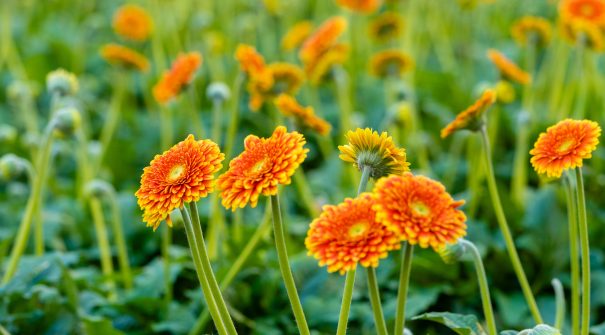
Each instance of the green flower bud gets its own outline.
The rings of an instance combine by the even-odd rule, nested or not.
[[[3,144],[10,144],[14,143],[17,137],[17,129],[7,124],[0,124],[0,143]]]
[[[26,173],[29,164],[26,160],[11,153],[3,155],[0,159],[0,179],[7,181],[15,179],[21,176]]]
[[[51,122],[54,122],[55,135],[59,137],[68,137],[74,134],[76,130],[80,127],[81,121],[81,116],[78,110],[74,108],[63,108],[57,111]]]
[[[221,82],[212,82],[207,88],[206,93],[208,98],[213,101],[221,102],[229,99],[230,95],[230,91],[229,87],[225,84]]]
[[[77,78],[74,74],[67,71],[63,69],[58,69],[51,72],[47,75],[46,80],[47,90],[52,93],[62,95],[60,96],[74,95],[78,92],[79,86]]]
[[[459,241],[453,244],[447,244],[446,247],[438,251],[438,253],[442,259],[446,264],[452,264],[456,262],[460,261],[465,254],[467,249],[466,245],[459,240]]]

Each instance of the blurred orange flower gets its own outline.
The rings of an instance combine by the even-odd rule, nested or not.
[[[538,46],[545,46],[550,42],[552,33],[551,25],[549,21],[541,17],[529,16],[525,16],[516,22],[511,29],[511,35],[519,45],[525,45],[533,39],[533,42]]]
[[[312,62],[305,64],[305,72],[311,84],[318,85],[321,81],[324,78],[328,75],[333,66],[345,63],[349,55],[349,46],[346,44],[336,44],[321,55]]]
[[[213,184],[214,174],[221,169],[224,155],[216,144],[209,140],[195,140],[193,134],[160,155],[156,155],[148,167],[144,167],[140,188],[135,194],[138,199],[138,204],[143,211],[143,221],[155,231],[164,219],[171,228],[172,224],[169,214],[175,209],[182,207],[185,203],[194,202],[206,196],[213,191]]]
[[[113,30],[119,35],[124,38],[137,41],[143,41],[148,38],[153,29],[153,22],[150,15],[142,7],[132,4],[128,4],[121,7],[115,12],[113,20]]]
[[[442,184],[423,176],[415,176],[410,173],[406,173],[402,175],[394,175],[378,180],[374,189],[376,219],[398,234],[401,241],[406,241],[413,245],[417,244],[424,248],[431,247],[437,251],[443,248],[449,243],[454,243],[460,238],[466,235],[466,215],[457,208],[463,205],[465,201],[455,201]]]
[[[111,43],[113,44],[107,44],[102,47],[100,51],[101,55],[105,60],[111,64],[120,66],[126,68],[131,68],[139,70],[144,72],[148,71],[150,66],[149,62],[146,57],[134,50],[130,48],[120,45]]]
[[[222,203],[225,208],[230,208],[234,211],[238,208],[243,208],[249,203],[254,208],[257,204],[260,195],[276,195],[278,184],[290,184],[291,177],[306,157],[308,149],[302,148],[306,142],[303,136],[297,132],[288,133],[286,127],[278,126],[270,138],[260,138],[254,135],[249,135],[244,142],[244,151],[230,162],[228,171],[217,178],[217,188],[221,191]]]
[[[559,13],[562,20],[566,22],[581,21],[589,22],[600,27],[605,25],[605,0],[561,0],[559,4]]]
[[[281,113],[285,115],[294,117],[298,122],[322,135],[326,135],[330,133],[331,127],[330,123],[319,117],[315,113],[313,107],[304,107],[299,104],[294,97],[287,94],[280,94],[275,100],[275,104]]]
[[[405,72],[411,69],[414,65],[413,60],[405,53],[395,49],[391,50],[380,51],[373,55],[370,61],[370,71],[374,76],[381,77],[399,77]]]
[[[287,63],[272,63],[266,67],[266,72],[270,77],[271,85],[265,87],[266,81],[260,80],[255,76],[252,77],[248,84],[248,88],[250,95],[249,107],[253,111],[259,110],[266,100],[272,99],[282,93],[291,94],[296,93],[302,84],[304,79],[304,73],[298,66]]]
[[[472,105],[465,110],[459,113],[454,120],[441,130],[441,138],[444,138],[450,135],[455,131],[465,129],[477,132],[484,123],[483,117],[488,108],[496,101],[496,91],[489,89],[484,91],[481,97]]]
[[[381,0],[337,0],[338,5],[357,12],[368,14],[375,12],[378,9],[382,2]]]
[[[549,177],[560,177],[563,171],[569,169],[582,166],[583,160],[591,157],[599,142],[599,137],[601,133],[601,129],[597,122],[586,120],[576,120],[566,119],[553,126],[549,127],[545,133],[541,133],[533,148],[530,152],[532,156],[531,163],[535,170],[541,174],[545,174]]]
[[[299,52],[299,57],[303,63],[311,63],[317,61],[315,60],[334,45],[339,37],[343,34],[347,27],[347,22],[343,17],[337,16],[331,18],[326,21],[318,28],[315,31],[303,44]]]
[[[531,83],[531,75],[528,73],[520,69],[519,67],[500,52],[494,49],[489,49],[487,55],[490,60],[498,69],[503,77],[517,82],[525,85]]]
[[[322,213],[310,225],[305,241],[305,245],[308,250],[308,254],[318,259],[320,266],[327,266],[328,272],[334,272],[338,271],[341,275],[350,270],[355,269],[358,263],[365,267],[377,267],[380,259],[386,257],[388,251],[400,248],[400,241],[397,235],[383,224],[376,221],[376,213],[371,207],[376,203],[369,193],[364,193],[353,199],[347,198],[344,202],[336,206],[330,205],[324,206]]]
[[[301,21],[290,28],[284,36],[281,41],[282,49],[286,51],[290,51],[300,46],[309,36],[313,30],[313,26],[312,22],[308,21]]]
[[[153,91],[154,98],[160,103],[164,104],[178,95],[182,90],[186,86],[192,81],[195,74],[201,65],[202,63],[202,55],[197,52],[190,52],[188,53],[179,55],[173,63],[171,68],[169,71],[165,71],[158,83],[154,86]]]

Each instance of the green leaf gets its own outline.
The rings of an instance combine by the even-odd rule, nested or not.
[[[487,333],[482,328],[474,315],[464,315],[446,312],[430,312],[411,318],[414,320],[430,320],[444,325],[460,335],[484,335]]]
[[[124,333],[114,328],[112,322],[109,320],[104,318],[91,316],[83,317],[83,327],[85,335],[124,335]]]
[[[605,322],[602,323],[594,326],[590,328],[590,334],[595,335],[605,335]]]
[[[500,335],[517,335],[518,333],[517,331],[511,330],[506,330],[501,332],[500,331]]]
[[[517,334],[519,335],[561,335],[561,332],[555,328],[552,327],[547,325],[541,324],[539,325],[538,325],[532,329],[527,329],[522,331]]]

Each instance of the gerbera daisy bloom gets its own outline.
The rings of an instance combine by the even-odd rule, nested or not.
[[[531,163],[535,170],[541,174],[545,174],[549,177],[560,177],[564,170],[571,169],[582,166],[584,159],[591,158],[593,152],[599,143],[598,139],[601,133],[601,128],[596,122],[588,120],[576,120],[566,119],[553,126],[549,127],[545,133],[541,133],[533,148],[530,152],[532,156]]]
[[[339,37],[343,34],[347,27],[347,22],[343,17],[337,16],[326,20],[303,44],[299,52],[299,56],[303,63],[312,63],[322,54],[332,47],[336,42]]]
[[[331,129],[331,125],[326,121],[316,115],[312,107],[304,107],[299,104],[294,97],[286,94],[280,94],[275,100],[275,104],[280,112],[286,116],[291,116],[304,126],[313,130],[322,135],[327,135]]]
[[[121,7],[115,12],[113,20],[113,28],[116,33],[124,38],[137,41],[143,41],[148,38],[153,29],[153,22],[150,16],[142,7],[136,5],[128,4]]]
[[[384,50],[373,55],[370,61],[370,71],[374,76],[381,77],[386,77],[390,76],[395,77],[399,77],[399,76],[413,67],[413,60],[406,54],[398,50]]]
[[[202,63],[202,55],[197,52],[191,52],[189,53],[179,55],[173,63],[171,68],[169,71],[165,71],[160,80],[153,88],[153,94],[156,100],[160,103],[165,103],[175,97],[192,81],[195,74],[201,65]]]
[[[311,33],[313,29],[313,24],[309,21],[301,21],[293,26],[289,29],[282,39],[281,43],[282,49],[286,51],[290,51],[298,47],[308,38]]]
[[[341,275],[350,270],[355,269],[358,263],[365,267],[377,267],[380,259],[385,258],[390,250],[399,249],[400,243],[398,236],[384,225],[376,221],[376,213],[372,208],[375,202],[370,193],[363,193],[354,199],[348,198],[342,203],[338,205],[326,205],[318,218],[311,223],[305,241],[305,245],[308,250],[308,254],[318,259],[320,266],[326,266],[329,273],[338,271]]]
[[[381,0],[337,0],[338,5],[357,12],[368,14],[375,12],[378,9],[382,2]]]
[[[213,184],[214,174],[221,169],[224,155],[216,144],[209,140],[195,140],[193,134],[160,155],[156,155],[148,167],[144,168],[140,188],[135,194],[138,199],[138,204],[143,211],[143,221],[155,231],[164,219],[169,226],[173,226],[169,215],[174,209],[182,207],[185,203],[195,202],[213,192]]]
[[[514,63],[501,53],[494,49],[489,49],[487,55],[490,60],[498,69],[503,77],[510,80],[515,81],[521,84],[529,84],[531,81],[531,76],[526,72],[522,70]]]
[[[230,162],[228,171],[217,178],[217,188],[221,191],[222,203],[225,208],[231,208],[234,212],[235,208],[243,208],[249,203],[252,208],[256,207],[260,195],[268,196],[277,194],[277,185],[282,184],[290,184],[292,176],[298,167],[305,160],[308,149],[303,148],[306,142],[303,136],[297,132],[288,133],[286,127],[278,126],[270,138],[260,138],[250,134],[244,141],[244,151]]]
[[[134,50],[130,48],[120,45],[111,43],[113,44],[107,44],[102,47],[100,51],[102,57],[108,62],[114,65],[117,65],[126,68],[130,68],[139,70],[144,72],[148,71],[150,66],[149,62],[146,57]]]
[[[369,28],[369,36],[374,40],[380,42],[384,42],[392,40],[398,37],[402,34],[404,22],[402,16],[394,12],[385,12],[377,17],[370,23]]]
[[[318,85],[321,81],[321,80],[327,76],[332,68],[336,65],[345,63],[349,55],[349,46],[345,44],[337,44],[326,51],[312,62],[305,64],[305,72],[311,84]]]
[[[374,206],[377,221],[382,223],[398,234],[401,241],[406,241],[413,245],[417,244],[423,248],[431,247],[436,251],[444,248],[447,243],[454,243],[460,238],[466,235],[466,216],[459,208],[465,202],[454,200],[441,183],[423,176],[415,176],[409,172],[402,175],[394,175],[378,180],[373,191],[376,202]]]
[[[546,46],[550,41],[552,33],[551,25],[549,21],[541,17],[529,16],[525,16],[516,22],[511,29],[512,36],[518,44],[525,45],[532,40],[537,46]]]
[[[467,129],[473,131],[478,131],[485,121],[483,117],[488,108],[496,101],[496,91],[489,89],[484,91],[481,97],[472,105],[465,110],[461,112],[456,116],[455,120],[448,124],[441,132],[441,138],[445,138],[457,130]]]
[[[340,153],[339,158],[346,162],[354,163],[352,164],[361,171],[363,167],[367,167],[371,169],[370,176],[375,179],[392,174],[402,174],[408,171],[410,163],[406,161],[406,152],[404,148],[397,148],[394,144],[391,137],[385,132],[379,134],[375,131],[369,128],[362,129],[358,128],[354,131],[347,131],[346,138],[349,144],[338,146]]]
[[[561,34],[565,39],[572,43],[576,44],[581,41],[585,46],[595,51],[602,51],[605,46],[605,39],[603,35],[603,30],[594,24],[586,21],[576,20],[577,21],[565,22],[560,22],[559,26]]]
[[[265,86],[266,82],[262,80],[258,81],[256,76],[253,76],[249,82],[248,87],[251,96],[249,106],[252,111],[257,111],[266,100],[270,100],[283,93],[290,94],[296,93],[302,84],[304,77],[304,73],[298,66],[287,63],[272,63],[266,67],[267,72],[270,76],[271,80],[271,85],[267,87]]]
[[[605,25],[605,0],[562,0],[559,5],[559,13],[562,20],[566,22],[581,21],[589,22],[597,26],[601,26]]]

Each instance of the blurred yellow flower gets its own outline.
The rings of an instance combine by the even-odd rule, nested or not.
[[[477,131],[485,124],[484,117],[485,113],[488,109],[496,100],[496,91],[489,89],[484,91],[481,97],[472,105],[465,110],[459,113],[454,120],[441,130],[441,138],[444,138],[456,131],[465,129],[473,131]]]
[[[373,55],[370,61],[370,71],[372,75],[379,77],[397,77],[401,75],[412,68],[414,64],[412,59],[405,53],[395,49],[393,50],[387,50],[379,52]]]
[[[129,69],[136,69],[144,72],[148,71],[150,66],[149,62],[146,57],[134,50],[130,48],[120,45],[111,43],[113,44],[107,44],[102,47],[100,51],[101,55],[105,60],[111,64],[123,67]]]
[[[318,85],[321,81],[327,75],[334,65],[346,63],[349,55],[349,46],[346,44],[337,44],[326,51],[312,62],[305,64],[305,72],[311,84]]]
[[[280,112],[286,116],[294,117],[298,122],[322,135],[328,135],[331,129],[331,124],[319,117],[315,113],[313,107],[304,107],[299,104],[294,97],[287,94],[280,94],[274,101],[276,106]]]
[[[298,66],[287,63],[271,63],[266,68],[271,79],[271,85],[266,87],[264,82],[257,81],[255,77],[252,77],[248,84],[248,90],[250,94],[250,99],[249,106],[252,111],[257,111],[263,104],[267,100],[272,99],[283,93],[290,94],[296,93],[302,84],[304,79],[304,73]]]
[[[379,8],[382,3],[382,0],[337,0],[338,5],[357,12],[368,14],[375,12]]]
[[[403,17],[395,12],[384,12],[371,21],[369,25],[369,36],[374,40],[380,42],[385,42],[393,40],[401,36],[403,32],[404,24]]]
[[[310,35],[313,29],[313,24],[309,21],[301,21],[290,28],[282,39],[281,43],[282,49],[286,51],[290,51],[294,49],[299,47]]]
[[[124,38],[137,41],[143,41],[147,39],[153,30],[153,22],[151,16],[142,7],[132,4],[128,4],[121,7],[115,12],[113,20],[113,30],[119,35]]]
[[[605,48],[605,39],[603,35],[603,29],[588,21],[576,20],[569,22],[565,22],[561,21],[559,24],[559,29],[562,36],[568,41],[575,44],[583,43],[585,47],[595,51],[603,51]]]
[[[525,16],[519,20],[512,26],[511,31],[512,36],[518,44],[525,45],[531,42],[538,46],[545,46],[550,42],[552,33],[551,25],[549,21],[541,17],[529,16]]]
[[[516,98],[516,94],[514,86],[510,82],[506,80],[501,80],[496,84],[495,88],[497,99],[497,101],[501,103],[506,104],[513,102]]]

